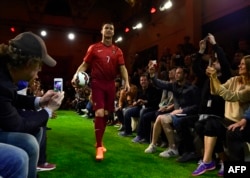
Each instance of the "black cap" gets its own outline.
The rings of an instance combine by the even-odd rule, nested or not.
[[[42,62],[43,62],[49,66],[52,67],[56,65],[56,61],[50,56],[48,55],[46,47],[44,42],[42,38],[35,34],[31,32],[23,32],[25,33],[21,33],[14,38],[9,41],[9,44],[21,51],[23,53],[28,55],[32,55],[38,57],[40,57]]]

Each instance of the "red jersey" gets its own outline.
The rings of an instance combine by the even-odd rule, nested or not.
[[[106,46],[101,42],[94,44],[89,47],[87,52],[83,60],[87,63],[88,63],[91,69],[91,76],[92,80],[96,79],[97,80],[104,80],[109,81],[114,80],[119,72],[119,69],[120,65],[124,65],[125,64],[123,54],[121,50],[121,49],[114,45],[108,46]]]

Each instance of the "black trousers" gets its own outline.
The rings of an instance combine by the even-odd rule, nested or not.
[[[235,129],[234,131],[228,130],[227,129],[226,136],[227,145],[229,153],[229,157],[230,161],[244,161],[245,158],[244,147],[245,142],[249,142],[250,144],[250,123],[248,120],[246,127],[242,130],[240,130],[240,128]]]
[[[194,139],[194,135],[192,130],[194,129],[195,123],[198,119],[199,118],[198,115],[192,115],[190,116],[186,116],[181,119],[179,124],[175,127],[176,133],[177,131],[178,140],[177,142],[178,146],[178,150],[180,154],[180,155],[186,152],[195,152]]]
[[[220,153],[224,151],[224,147],[226,138],[226,125],[229,125],[229,123],[226,124],[224,121],[224,118],[209,116],[208,118],[204,120],[200,120],[195,123],[195,130],[196,132],[199,136],[202,141],[204,140],[204,136],[215,137],[217,137],[217,139],[214,150],[215,153]]]

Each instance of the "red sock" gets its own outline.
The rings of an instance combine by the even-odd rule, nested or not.
[[[104,135],[107,123],[108,119],[108,115],[104,115],[103,121],[102,125],[103,123],[103,131],[102,135]]]
[[[95,129],[96,143],[96,147],[101,147],[102,145],[102,140],[105,128],[105,125],[103,124],[105,119],[104,117],[95,117]]]

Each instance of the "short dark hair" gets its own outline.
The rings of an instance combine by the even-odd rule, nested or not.
[[[146,77],[149,81],[150,78],[148,73],[146,72],[145,72],[141,74],[140,77],[141,78],[142,77]]]
[[[104,25],[109,24],[109,25],[113,25],[114,27],[114,23],[112,22],[104,22],[102,23],[102,27],[103,29]]]
[[[179,68],[181,68],[183,71],[183,73],[189,75],[190,71],[187,67],[183,66],[177,66],[176,69]]]

